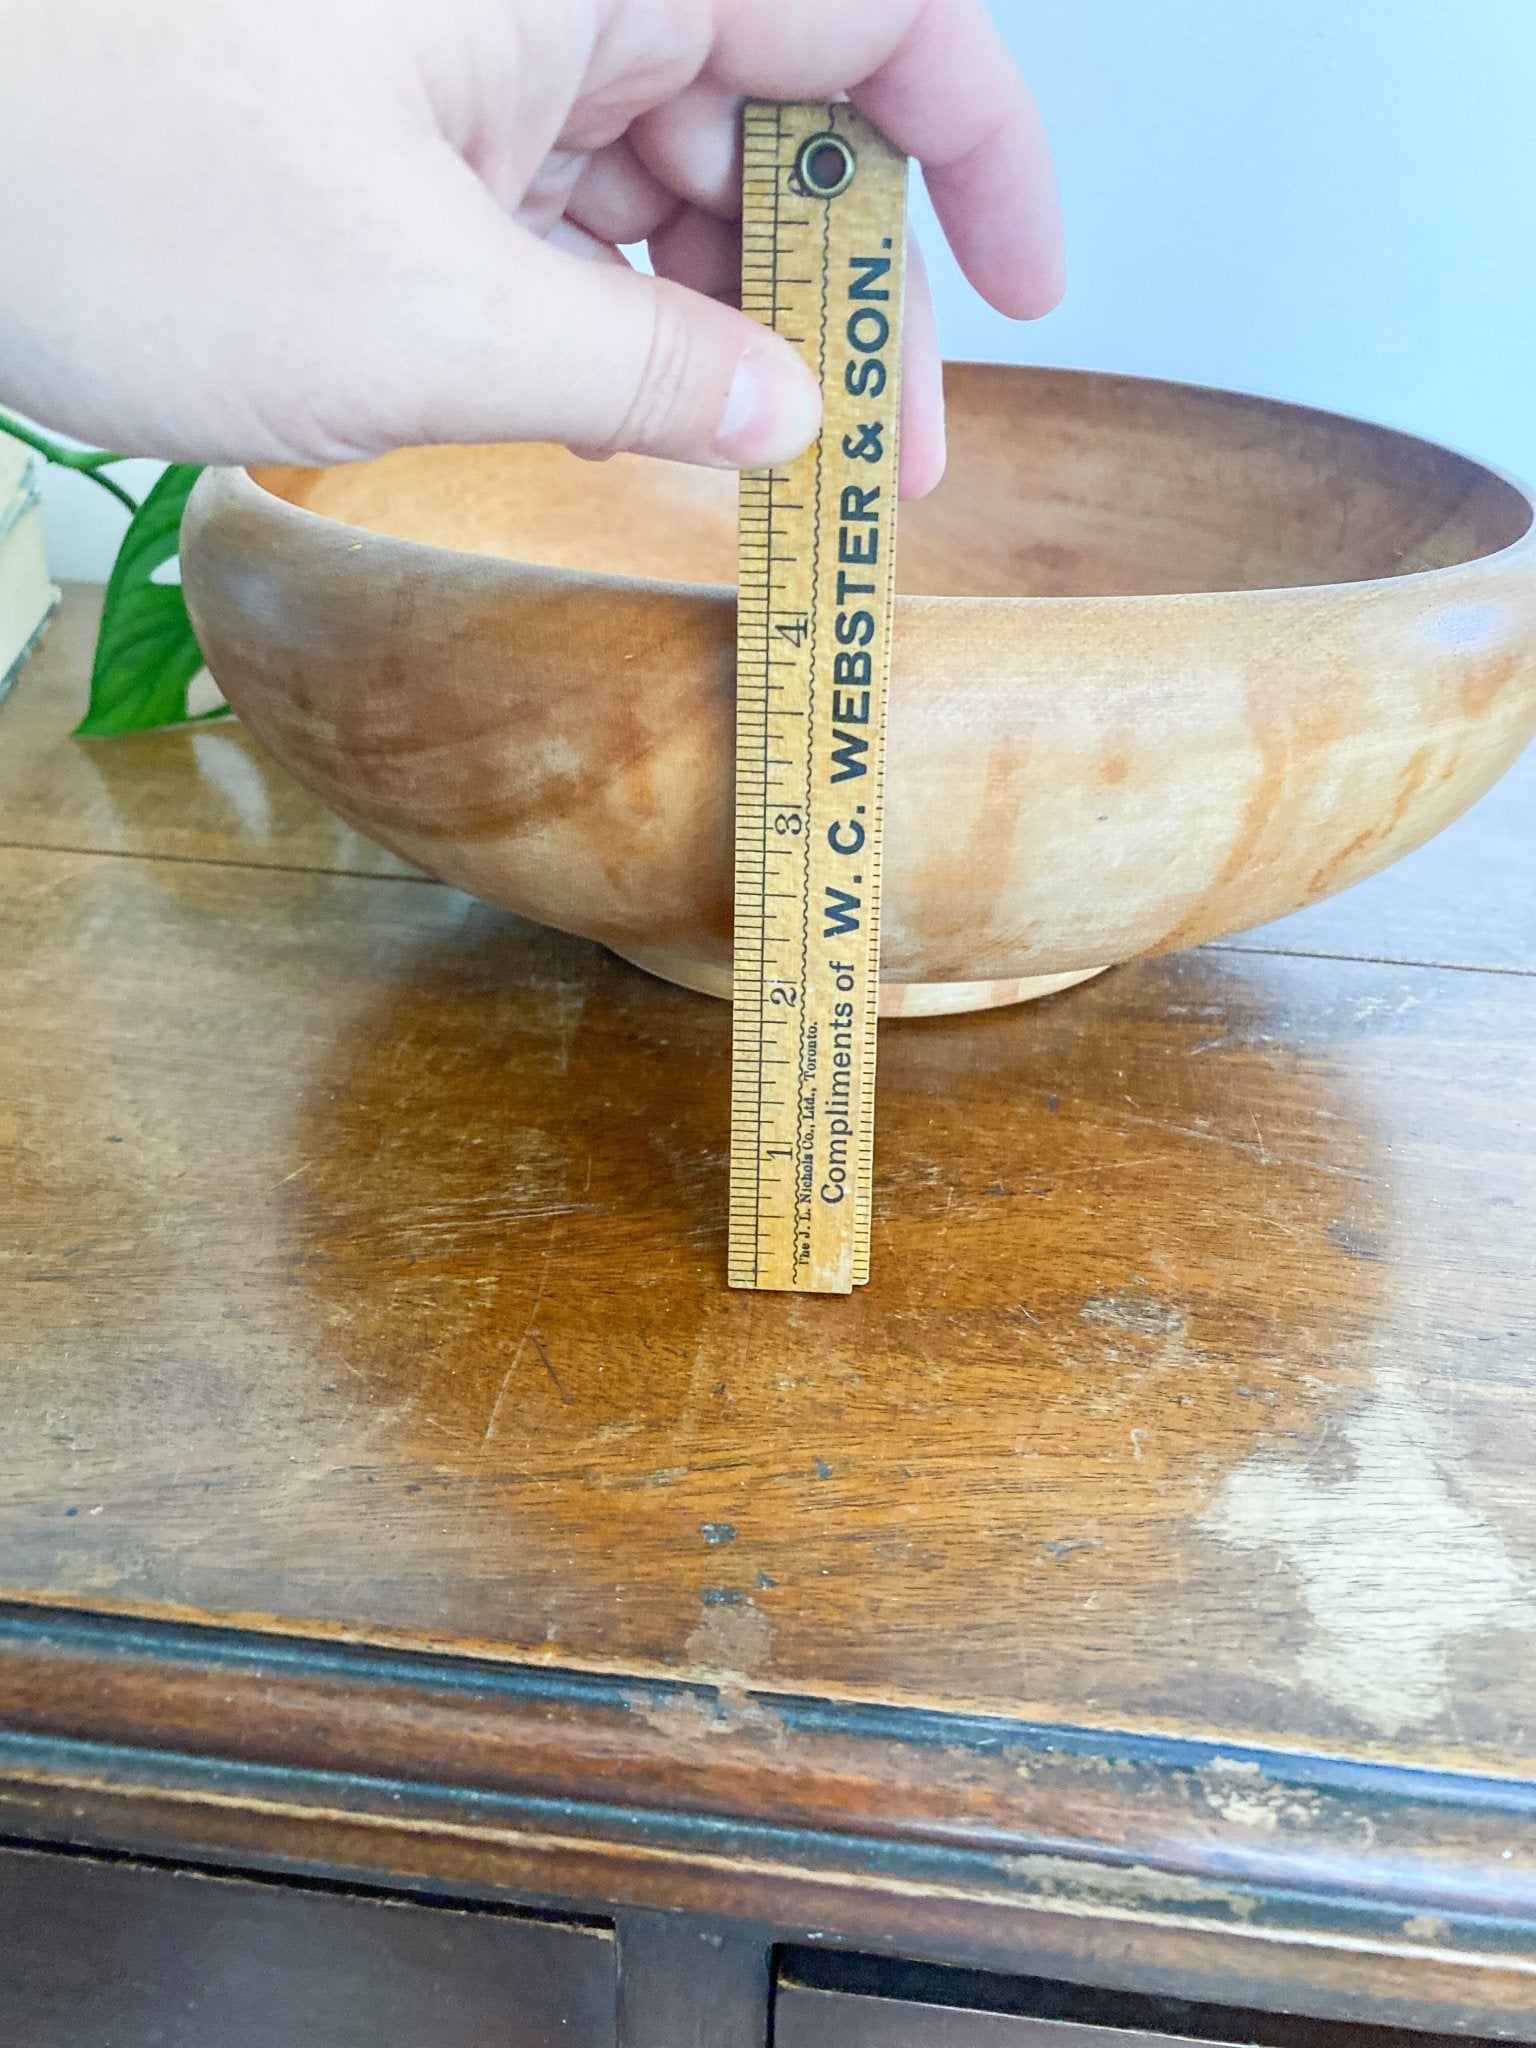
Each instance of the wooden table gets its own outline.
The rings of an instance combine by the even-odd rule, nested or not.
[[[72,2048],[764,2043],[771,1998],[778,2048],[1097,2042],[1099,2026],[1284,2044],[1384,2041],[1380,2026],[1536,2040],[1536,1158],[1536,934],[1529,827],[1536,761],[1394,874],[1259,935],[1127,968],[1037,1006],[884,1031],[874,1282],[852,1300],[748,1296],[725,1289],[727,1011],[424,880],[320,812],[230,726],[76,743],[93,599],[76,591],[0,719],[0,2038]]]

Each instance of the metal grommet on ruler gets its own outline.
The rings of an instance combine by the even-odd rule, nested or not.
[[[824,419],[817,441],[789,464],[741,475],[739,521],[731,1182],[729,1277],[732,1287],[844,1293],[869,1277],[885,714],[893,601],[906,160],[853,106],[841,104],[748,104],[744,115],[742,304],[796,346],[821,383]]]
[[[810,137],[800,147],[795,158],[794,175],[806,196],[827,200],[840,196],[852,182],[856,168],[856,157],[846,138],[828,129]]]

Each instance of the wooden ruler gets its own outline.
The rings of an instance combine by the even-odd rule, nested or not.
[[[736,786],[734,1011],[729,1283],[743,1287],[845,1293],[869,1277],[884,737],[893,601],[906,160],[850,105],[749,103],[745,111],[742,303],[796,345],[821,381],[826,413],[817,443],[784,468],[743,473],[740,490]]]

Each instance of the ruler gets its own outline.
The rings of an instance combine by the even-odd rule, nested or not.
[[[740,478],[736,773],[735,920],[729,1278],[732,1287],[844,1293],[868,1279],[878,984],[884,737],[893,601],[906,159],[847,103],[748,103],[744,115],[743,305],[796,345],[822,383],[825,419],[817,442],[793,463]]]

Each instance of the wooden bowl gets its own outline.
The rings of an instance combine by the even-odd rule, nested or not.
[[[1528,494],[1472,461],[1404,435],[1327,414],[1186,387],[1094,374],[959,364],[948,371],[951,469],[936,495],[903,511],[888,762],[883,1014],[960,1010],[1047,992],[1122,960],[1262,924],[1363,878],[1444,827],[1509,765],[1536,726],[1536,527]],[[362,832],[449,882],[546,923],[594,938],[657,974],[724,996],[730,973],[735,484],[733,476],[626,456],[595,466],[549,446],[421,448],[334,470],[211,471],[187,511],[181,558],[188,603],[212,672],[243,720],[298,779]]]

